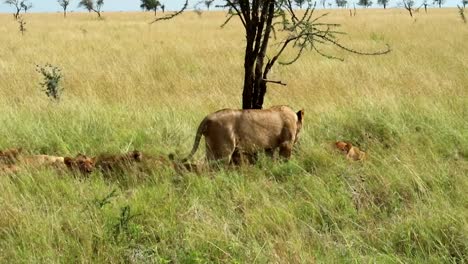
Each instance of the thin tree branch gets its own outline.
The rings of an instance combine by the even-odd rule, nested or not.
[[[271,83],[278,84],[283,86],[287,86],[287,84],[282,82],[283,81],[277,81],[265,79],[262,80],[267,83]]]
[[[164,16],[156,19],[149,24],[152,24],[159,21],[165,20],[169,20],[181,14],[186,10],[188,6],[188,1],[190,0],[186,0],[185,4],[184,5],[180,10],[175,13]]]

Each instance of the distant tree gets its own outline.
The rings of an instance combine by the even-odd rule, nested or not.
[[[67,9],[68,5],[69,7],[70,1],[71,0],[58,0],[59,5],[63,8],[64,13],[64,17],[66,17],[67,11],[66,13]]]
[[[104,0],[97,0],[95,3],[94,0],[80,0],[78,7],[82,7],[87,9],[90,13],[92,11],[96,13],[97,13],[98,17],[101,18],[101,9],[104,4]]]
[[[357,4],[366,8],[372,5],[373,4],[372,0],[359,0]]]
[[[320,0],[320,3],[324,9],[326,8],[327,0]]]
[[[427,13],[427,8],[429,4],[428,5],[428,0],[424,0],[422,4],[422,6],[424,6],[425,13]]]
[[[342,8],[346,7],[347,3],[347,0],[334,0],[336,1],[336,5],[339,7],[343,7]]]
[[[141,0],[141,4],[140,7],[144,10],[149,11],[153,10],[155,15],[157,14],[157,10],[161,5],[161,3],[157,0]]]
[[[462,5],[464,9],[468,3],[468,0],[462,0]]]
[[[212,0],[206,0],[205,2],[204,0],[205,7],[206,5],[207,10],[210,10],[210,8],[212,4],[214,1]]]
[[[21,11],[27,12],[28,9],[32,8],[32,4],[27,1],[29,0],[5,0],[4,3],[13,6],[16,10],[14,14],[13,14],[15,19],[18,19]]]
[[[378,4],[383,6],[383,7],[385,10],[387,5],[389,1],[389,0],[378,0],[377,2]]]
[[[165,5],[163,4],[161,4],[161,9],[164,14],[165,11]]]
[[[294,2],[301,10],[304,4],[307,0],[294,0]]]
[[[403,4],[405,9],[409,12],[410,16],[413,17],[414,5],[415,4],[414,0],[403,0]]]
[[[434,0],[434,2],[433,3],[438,5],[439,8],[441,8],[441,7],[445,2],[445,0]]]

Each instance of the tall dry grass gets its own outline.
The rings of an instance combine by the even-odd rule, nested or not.
[[[5,262],[169,262],[306,263],[367,262],[390,263],[465,263],[468,259],[467,191],[468,157],[468,57],[467,53],[468,27],[459,20],[455,9],[430,10],[411,19],[404,10],[358,10],[357,17],[349,17],[347,10],[332,10],[326,21],[341,23],[346,34],[340,41],[355,49],[376,50],[389,43],[393,51],[386,56],[362,57],[329,48],[324,49],[344,58],[344,62],[326,59],[314,53],[306,53],[295,65],[275,68],[270,77],[288,83],[287,87],[269,86],[265,105],[288,104],[295,109],[306,108],[306,125],[292,161],[282,164],[262,158],[257,166],[209,173],[203,176],[177,175],[169,168],[157,168],[144,179],[132,175],[111,179],[97,173],[86,179],[57,174],[50,170],[32,171],[12,176],[0,175],[0,261]],[[101,22],[91,14],[70,14],[66,20],[59,14],[26,14],[27,32],[22,37],[11,15],[0,15],[0,148],[22,146],[31,152],[63,155],[84,152],[92,155],[102,152],[119,152],[135,148],[151,153],[187,153],[199,121],[208,113],[221,108],[240,106],[244,41],[241,25],[235,22],[220,30],[225,14],[210,12],[201,16],[188,13],[172,21],[149,25],[153,15],[141,13],[108,13]],[[57,104],[49,101],[39,87],[40,78],[34,65],[46,63],[61,67],[65,76],[63,100]],[[330,143],[338,139],[349,140],[367,151],[370,159],[362,163],[349,163],[331,149]]]

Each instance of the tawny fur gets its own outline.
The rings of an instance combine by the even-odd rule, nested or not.
[[[56,163],[64,163],[64,157],[47,155],[27,155],[29,156],[24,156],[20,158],[18,162],[30,166],[35,166],[50,165]]]
[[[106,172],[128,168],[133,164],[137,162],[141,162],[143,158],[143,154],[139,151],[135,150],[124,154],[114,155],[108,155],[106,154],[95,157],[94,160],[96,167],[102,171]]]
[[[9,148],[11,149],[7,149],[0,151],[0,164],[6,165],[10,165],[15,164],[18,160],[22,152],[22,148]]]
[[[346,157],[351,160],[358,161],[365,159],[366,155],[367,154],[363,151],[361,151],[358,147],[354,147],[354,146],[350,148]]]
[[[264,110],[244,110],[224,109],[208,115],[201,123],[198,128],[192,150],[188,157],[182,160],[183,163],[192,158],[198,148],[202,136],[205,136],[206,156],[209,161],[222,160],[228,164],[237,149],[240,153],[253,154],[260,150],[268,150],[271,154],[278,148],[280,156],[286,159],[290,158],[293,146],[297,140],[300,131],[302,127],[304,113],[303,110],[296,113],[287,106],[277,106]]]
[[[69,157],[65,157],[63,163],[70,170],[74,172],[79,172],[84,174],[88,174],[94,171],[95,167],[94,161],[92,158],[82,154],[78,154],[75,158]],[[61,163],[57,162],[54,164],[57,166],[61,166]]]
[[[62,169],[67,168],[74,171],[79,171],[84,173],[88,173],[92,172],[94,168],[94,164],[91,158],[81,154],[78,154],[75,158],[46,155],[24,155],[21,148],[17,149],[11,149],[0,151],[0,164],[2,165],[0,168],[0,173],[16,173],[21,171],[26,168],[30,169],[35,168],[49,167],[57,169]]]
[[[0,174],[14,174],[20,172],[20,168],[18,166],[14,165],[4,165],[0,166]]]
[[[336,141],[335,144],[336,148],[346,154],[346,157],[351,160],[358,161],[365,159],[366,155],[366,153],[365,152],[360,150],[359,148],[354,146],[350,143],[342,141]]]

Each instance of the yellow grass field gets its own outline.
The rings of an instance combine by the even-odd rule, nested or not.
[[[422,10],[411,19],[404,9],[357,10],[357,16],[351,18],[347,10],[329,10],[323,21],[341,24],[346,35],[339,37],[342,43],[354,49],[366,51],[380,50],[389,44],[393,52],[382,56],[359,56],[330,47],[323,48],[329,53],[344,58],[343,62],[307,52],[292,66],[275,66],[269,78],[287,83],[287,87],[269,85],[264,107],[285,103],[296,110],[305,108],[305,126],[292,160],[286,163],[263,158],[254,166],[196,174],[179,175],[170,168],[160,167],[144,177],[129,174],[109,179],[97,172],[86,178],[58,174],[51,170],[29,171],[14,175],[0,175],[0,262],[37,263],[394,263],[466,263],[468,258],[468,25],[462,22],[456,9],[430,9],[426,15]],[[94,14],[72,12],[65,20],[61,14],[25,14],[26,32],[22,36],[11,14],[0,14],[0,149],[21,146],[29,153],[62,155],[116,153],[137,149],[147,153],[165,155],[172,153],[183,156],[189,152],[197,126],[205,115],[221,108],[240,108],[243,78],[244,31],[237,20],[220,29],[226,15],[222,12],[186,13],[172,20],[149,25],[153,13],[134,13],[103,13],[104,20],[98,20]],[[48,63],[61,67],[63,75],[63,99],[58,103],[50,101],[40,87],[41,77],[35,66]],[[330,147],[335,140],[349,140],[368,152],[369,158],[363,162],[351,163]],[[202,159],[204,150],[199,151],[196,159]]]

